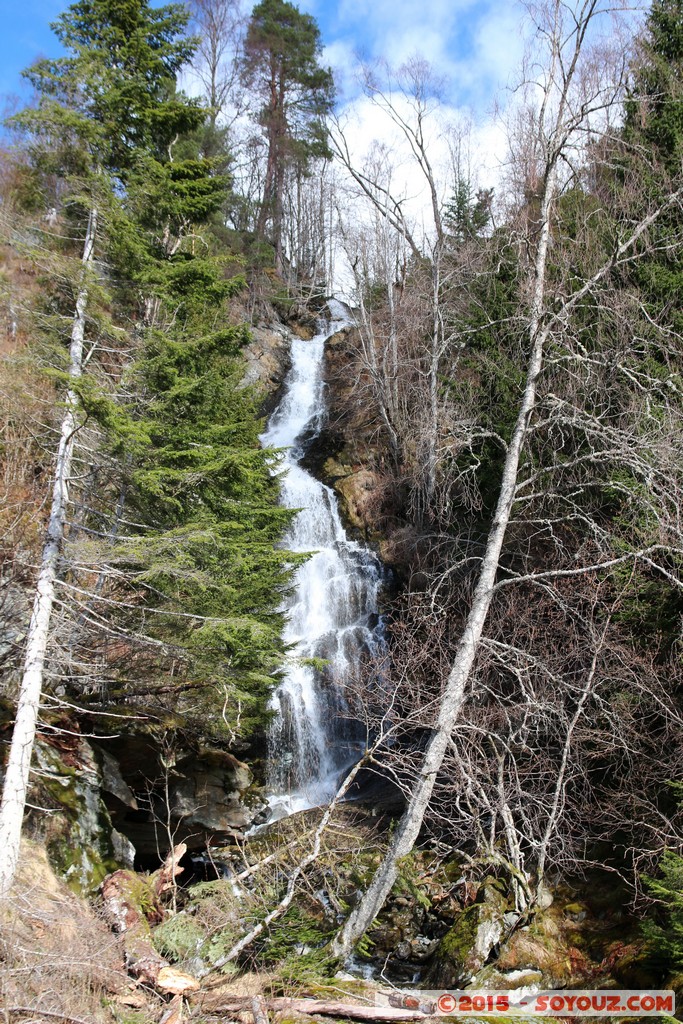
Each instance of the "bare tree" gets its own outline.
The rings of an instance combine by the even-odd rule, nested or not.
[[[29,773],[43,683],[43,674],[61,552],[66,527],[68,498],[75,438],[80,426],[80,404],[76,390],[69,388],[66,394],[52,492],[52,502],[39,574],[36,583],[33,611],[27,637],[25,661],[0,810],[0,896],[6,896],[11,886],[18,864],[21,830],[28,786]],[[90,282],[90,269],[94,257],[98,215],[97,207],[93,205],[90,210],[81,260],[81,279],[78,286],[72,324],[69,363],[69,377],[75,381],[82,375],[86,320]]]
[[[514,427],[506,448],[496,506],[483,550],[471,601],[408,806],[392,838],[389,850],[362,900],[351,913],[333,946],[338,954],[346,954],[378,914],[396,878],[400,859],[410,853],[417,839],[466,697],[471,675],[482,646],[484,629],[496,590],[504,541],[519,492],[522,453],[537,410],[538,387],[548,345],[566,328],[571,315],[588,296],[593,296],[614,268],[633,258],[636,245],[663,211],[681,198],[677,192],[635,225],[630,224],[607,258],[582,282],[571,281],[567,290],[549,287],[549,254],[555,209],[564,180],[564,167],[578,152],[590,121],[617,100],[622,81],[601,74],[596,80],[587,39],[599,29],[599,19],[611,15],[611,7],[594,0],[573,5],[556,2],[535,11],[537,35],[544,45],[545,59],[534,66],[529,88],[540,93],[525,122],[530,129],[525,138],[526,177],[533,177],[533,199],[523,244],[529,255],[523,289],[525,307],[518,314],[527,351],[527,369]],[[590,694],[594,675],[589,668],[582,693]],[[591,74],[583,74],[586,61]],[[572,735],[571,719],[567,734]]]
[[[246,22],[240,6],[240,0],[189,0],[193,27],[199,39],[192,65],[202,84],[209,109],[210,124],[214,132],[219,126],[229,130],[245,109],[245,99],[240,87],[239,60]]]
[[[460,184],[469,188],[471,173],[463,154],[467,148],[469,125],[442,123],[439,93],[441,85],[427,61],[415,58],[395,72],[382,63],[378,70],[362,69],[365,94],[399,133],[423,188],[429,215],[411,216],[410,197],[396,185],[393,158],[387,147],[376,144],[360,168],[349,147],[349,129],[338,120],[331,137],[336,153],[357,187],[357,196],[367,199],[371,227],[355,220],[341,228],[348,261],[353,271],[360,314],[361,354],[396,466],[410,467],[410,511],[415,522],[433,527],[448,509],[456,443],[453,425],[458,418],[442,376],[454,374],[463,337],[457,314],[458,294],[466,295],[468,283],[478,271],[475,233],[460,238],[449,229],[448,193]],[[442,158],[438,167],[431,151],[437,138],[441,139]]]

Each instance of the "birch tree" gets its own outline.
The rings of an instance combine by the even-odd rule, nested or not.
[[[350,147],[351,129],[337,118],[330,138],[336,154],[351,178],[351,205],[365,199],[371,226],[357,217],[341,227],[347,258],[354,275],[361,341],[361,361],[368,379],[358,383],[372,391],[396,470],[410,480],[409,514],[418,528],[433,529],[449,504],[453,442],[445,426],[455,418],[443,379],[454,368],[462,342],[457,325],[458,294],[468,295],[468,284],[480,269],[476,267],[482,232],[489,215],[480,209],[475,220],[468,190],[471,172],[462,155],[467,148],[469,125],[444,121],[440,92],[441,85],[429,63],[417,57],[395,71],[382,62],[378,69],[362,68],[364,92],[383,119],[395,127],[421,188],[425,206],[421,225],[393,164],[396,158],[388,147],[375,143],[361,166],[355,159]],[[450,188],[461,201],[457,214],[463,223],[455,224],[455,202],[446,203]]]
[[[80,0],[60,16],[53,29],[69,55],[55,60],[43,59],[24,72],[39,93],[39,104],[12,119],[16,127],[23,130],[54,172],[71,185],[65,192],[76,212],[85,209],[83,247],[74,292],[66,391],[53,479],[51,506],[37,579],[16,715],[0,810],[0,895],[5,896],[12,883],[18,862],[20,837],[49,640],[56,584],[62,569],[61,558],[69,521],[74,448],[83,420],[78,384],[84,370],[84,349],[93,288],[97,241],[103,206],[114,205],[113,183],[122,188],[139,152],[153,143],[152,119],[160,104],[167,101],[169,85],[191,51],[179,37],[187,21],[174,6],[152,10],[145,0]],[[80,188],[74,189],[73,170],[77,171]],[[169,108],[178,117],[178,104]]]
[[[613,106],[620,94],[621,79],[594,73],[590,45],[613,10],[598,0],[574,4],[554,3],[534,12],[536,35],[544,47],[544,60],[530,65],[528,89],[538,97],[525,113],[524,177],[533,183],[534,204],[524,248],[530,254],[523,290],[527,307],[520,312],[527,355],[526,372],[513,429],[506,445],[497,499],[466,618],[407,808],[398,824],[385,857],[364,896],[348,918],[333,945],[337,955],[346,955],[374,920],[396,879],[400,860],[410,853],[417,839],[467,694],[471,674],[479,653],[496,586],[504,543],[518,489],[524,448],[536,411],[538,386],[549,342],[585,297],[592,295],[614,268],[628,262],[642,236],[680,196],[675,192],[636,224],[625,224],[610,256],[587,279],[576,281],[569,294],[558,294],[549,283],[549,253],[555,209],[563,184],[564,169],[582,149],[582,140],[594,117]]]
[[[241,12],[239,0],[190,0],[189,6],[192,13],[192,28],[196,30],[199,40],[197,49],[192,60],[192,65],[201,82],[209,109],[209,125],[214,134],[220,125],[230,129],[234,122],[244,111],[244,101],[239,88],[239,56],[245,20]]]
[[[0,896],[6,895],[12,883],[18,864],[20,837],[29,778],[30,765],[42,690],[43,672],[60,558],[67,518],[68,496],[75,440],[80,424],[80,405],[76,392],[69,386],[66,394],[54,475],[50,512],[27,638],[24,668],[9,757],[6,770],[0,814]],[[69,376],[74,382],[81,376],[83,369],[83,356],[88,298],[88,276],[92,266],[97,229],[97,207],[90,209],[81,261],[82,272],[75,305],[69,355]]]

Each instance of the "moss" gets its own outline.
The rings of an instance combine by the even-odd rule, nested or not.
[[[329,986],[325,986],[324,981],[332,977],[338,968],[339,962],[336,958],[330,957],[324,950],[320,949],[301,955],[290,955],[277,966],[277,977],[284,986],[283,992],[290,992],[293,985],[303,986],[311,995],[329,996]]]
[[[278,922],[259,950],[259,960],[266,963],[278,963],[289,958],[293,953],[300,965],[308,963],[312,953],[311,963],[320,959],[318,955],[330,937],[329,932],[309,915],[303,907],[294,904]]]
[[[431,986],[448,988],[459,984],[464,977],[470,976],[472,972],[469,964],[475,944],[479,919],[479,907],[473,905],[460,913],[451,929],[442,938],[437,949],[429,978]]]
[[[65,764],[59,752],[46,743],[37,743],[35,757],[41,770],[37,802],[59,809],[60,813],[51,816],[47,826],[42,826],[44,841],[54,868],[72,890],[81,895],[92,894],[107,874],[118,867],[111,840],[112,824],[108,813],[100,798],[99,777],[85,765],[82,769]],[[87,760],[89,749],[86,745],[78,754]]]
[[[475,943],[478,924],[478,911],[475,906],[471,906],[458,915],[456,922],[441,940],[438,951],[439,958],[460,965],[464,964]]]
[[[158,926],[153,930],[152,937],[155,948],[161,955],[174,962],[178,962],[191,958],[199,953],[206,937],[204,931],[196,921],[186,913],[181,912]]]
[[[415,899],[420,906],[427,910],[431,909],[431,901],[427,895],[426,886],[418,873],[415,855],[411,854],[399,861],[399,873],[394,887],[394,891],[403,893]]]
[[[152,887],[150,880],[133,872],[125,872],[125,880],[122,884],[128,901],[140,914],[147,919],[157,917],[162,913],[158,898]]]
[[[463,875],[464,861],[456,857],[443,863],[439,869],[439,875],[443,875],[444,881],[451,884],[459,881]]]

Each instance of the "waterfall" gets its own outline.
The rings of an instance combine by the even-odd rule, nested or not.
[[[291,339],[291,369],[285,381],[283,396],[262,437],[263,445],[287,449],[282,465],[282,504],[299,509],[283,541],[283,546],[295,552],[315,552],[296,572],[292,594],[285,601],[286,623],[283,640],[291,646],[282,680],[273,697],[272,709],[276,712],[268,739],[268,790],[273,819],[328,801],[335,793],[341,773],[359,757],[365,745],[365,732],[349,713],[343,690],[358,666],[362,652],[376,648],[381,632],[377,612],[381,575],[380,563],[371,551],[348,538],[342,525],[334,492],[307,472],[300,463],[306,450],[320,430],[325,418],[325,387],[322,374],[325,341],[349,322],[340,303],[329,303],[332,318],[312,340]],[[306,659],[325,659],[324,668],[306,663]]]

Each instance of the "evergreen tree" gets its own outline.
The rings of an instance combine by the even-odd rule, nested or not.
[[[683,178],[683,0],[654,0],[647,22],[645,34],[632,71],[632,78],[625,107],[624,139],[629,148],[627,188],[632,190],[639,201],[657,202],[680,186]],[[677,332],[683,331],[683,315],[680,297],[683,293],[683,269],[677,257],[677,246],[683,235],[683,219],[678,206],[662,218],[650,240],[650,255],[640,263],[636,278],[650,311],[656,317],[665,314]]]
[[[180,3],[154,9],[147,0],[80,0],[65,11],[52,26],[68,56],[40,60],[23,73],[38,92],[38,104],[11,119],[44,143],[46,137],[72,139],[81,153],[87,153],[92,167],[124,177],[141,152],[170,141],[177,132],[198,126],[204,116],[196,103],[173,96],[176,74],[191,56],[192,48],[183,33],[189,16]],[[62,173],[69,168],[61,148],[57,153]]]
[[[652,917],[644,922],[644,931],[667,969],[679,969],[683,964],[683,857],[671,850],[665,850],[659,865],[659,878],[643,876],[646,887],[652,897],[658,901],[664,920],[655,921]]]
[[[492,190],[480,190],[475,194],[469,181],[460,177],[445,208],[443,217],[448,239],[452,245],[457,246],[480,235],[491,219]]]
[[[653,155],[657,164],[673,177],[680,175],[683,156],[683,4],[680,0],[654,0],[648,17],[646,31],[633,71],[626,104],[625,136],[628,141],[646,146],[646,156]]]
[[[128,175],[139,162],[159,157],[161,144],[182,130],[197,126],[202,116],[197,106],[174,95],[174,76],[191,51],[181,36],[188,16],[176,5],[153,11],[146,0],[84,0],[69,7],[53,27],[69,54],[62,59],[40,61],[26,73],[40,95],[37,106],[18,115],[12,122],[28,134],[35,163],[39,171],[48,171],[64,183],[60,191],[72,213],[70,235],[82,238],[81,264],[74,281],[70,321],[67,384],[53,486],[51,508],[26,645],[26,657],[0,812],[0,894],[7,893],[16,869],[30,763],[43,684],[55,591],[63,565],[64,545],[73,493],[69,494],[74,447],[83,423],[83,397],[93,389],[83,373],[86,329],[93,316],[93,296],[101,291],[94,268],[102,238],[102,225],[119,206]]]
[[[243,63],[244,78],[262,101],[259,116],[267,141],[267,161],[261,206],[257,227],[258,233],[265,238],[267,225],[271,224],[271,237],[279,265],[282,261],[283,197],[288,166],[306,169],[311,159],[330,155],[326,139],[325,117],[331,109],[334,91],[332,73],[318,64],[321,51],[320,32],[312,16],[301,12],[287,0],[262,0],[253,9],[246,36]]]

